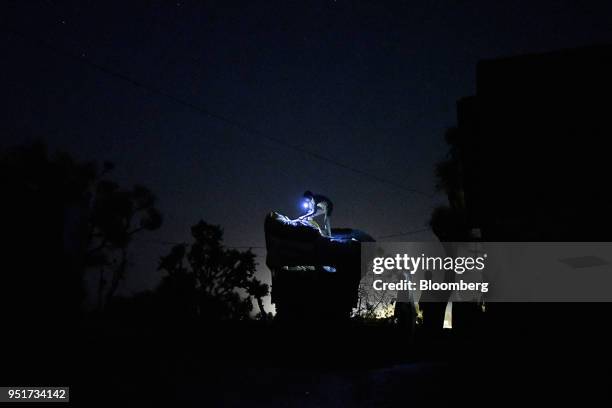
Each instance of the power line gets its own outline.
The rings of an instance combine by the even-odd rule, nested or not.
[[[158,87],[146,84],[118,71],[112,69],[88,59],[84,54],[77,55],[54,46],[44,40],[33,38],[22,33],[5,27],[4,31],[49,50],[56,54],[85,64],[100,72],[138,88],[142,88],[153,94],[170,100],[175,103],[231,126],[245,133],[250,134],[266,139],[283,147],[306,155],[314,159],[346,170],[378,182],[411,193],[420,195],[431,199],[434,195],[417,189],[404,186],[404,185],[339,161],[333,159],[270,135],[232,118],[217,113],[171,94]]]

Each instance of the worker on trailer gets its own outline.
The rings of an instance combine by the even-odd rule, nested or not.
[[[315,225],[320,230],[322,235],[329,237],[331,237],[331,228],[330,219],[333,209],[333,203],[328,197],[310,192],[311,191],[306,191],[303,196],[304,200],[302,207],[308,212],[297,219],[307,221]],[[322,217],[320,224],[315,221],[315,217]]]

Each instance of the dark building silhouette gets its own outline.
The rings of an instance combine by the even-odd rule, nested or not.
[[[462,212],[467,231],[478,230],[483,241],[610,241],[612,235],[611,198],[609,178],[611,159],[610,151],[612,132],[612,46],[595,46],[582,48],[483,61],[477,65],[477,94],[458,101],[458,125],[451,145],[460,169]],[[545,342],[548,336],[569,335],[578,343],[595,338],[607,338],[603,331],[611,312],[609,304],[588,303],[498,304],[489,305],[486,319],[489,329]],[[467,328],[476,317],[468,305],[457,305],[453,318]]]
[[[477,65],[477,95],[461,99],[458,104],[458,151],[462,168],[465,204],[468,226],[480,229],[485,241],[609,241],[612,229],[610,190],[608,179],[610,172],[610,142],[612,135],[612,46],[599,46],[483,61]]]

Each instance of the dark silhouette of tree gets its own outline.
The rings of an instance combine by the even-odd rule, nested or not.
[[[162,270],[168,273],[162,280],[156,291],[162,302],[166,313],[172,317],[179,316],[185,319],[194,318],[197,314],[197,298],[196,294],[197,280],[194,273],[185,266],[185,257],[187,245],[176,245],[171,250],[169,254],[161,258],[158,270]]]
[[[267,320],[268,314],[267,314],[263,305],[263,298],[269,295],[269,286],[266,284],[261,282],[256,279],[252,279],[252,280],[248,282],[246,289],[248,294],[256,300],[260,313],[259,315],[262,320]]]
[[[435,173],[437,181],[436,188],[445,193],[448,199],[448,205],[441,206],[434,209],[431,216],[430,223],[432,230],[445,247],[449,255],[454,256],[452,244],[446,245],[444,243],[471,241],[475,239],[469,226],[464,191],[464,174],[462,166],[461,145],[463,137],[461,128],[451,127],[446,131],[445,139],[449,147],[446,160],[436,164]],[[481,305],[474,303],[460,303],[453,303],[453,329],[463,330],[468,327],[473,327],[475,322],[481,318],[482,310]],[[424,302],[421,308],[423,312],[423,327],[431,331],[438,331],[444,318],[446,306],[445,301],[437,302]]]
[[[99,307],[109,304],[120,283],[125,277],[128,264],[128,248],[133,236],[142,231],[150,231],[158,229],[161,225],[162,219],[160,212],[155,208],[155,196],[145,187],[138,185],[129,190],[121,189],[117,183],[98,177],[95,181],[94,195],[92,202],[89,226],[89,246],[87,254],[90,262],[89,266],[98,268],[99,272],[98,292],[99,296]],[[107,288],[106,271],[110,272],[110,284]],[[112,168],[107,163],[104,170]]]
[[[457,127],[450,127],[445,133],[445,139],[449,147],[446,159],[435,165],[436,188],[445,193],[448,199],[448,205],[439,206],[433,210],[430,221],[430,225],[434,233],[442,243],[449,242],[459,242],[469,240],[469,230],[467,222],[463,185],[463,173],[461,165],[459,144],[461,140],[461,130]],[[421,302],[420,307],[423,316],[422,327],[429,334],[441,332],[448,300],[446,294],[439,293],[435,298],[425,302]],[[451,274],[447,279],[454,279]]]
[[[3,150],[0,155],[0,172],[2,191],[3,239],[5,243],[0,286],[0,300],[4,303],[2,309],[12,311],[12,316],[64,316],[78,311],[86,293],[83,282],[84,256],[86,245],[86,222],[82,222],[87,212],[89,191],[96,174],[95,166],[91,163],[79,163],[66,154],[59,154],[51,159],[44,144],[36,143]]]
[[[460,143],[460,130],[455,127],[450,127],[445,134],[445,139],[449,147],[446,159],[435,166],[435,173],[437,182],[435,187],[447,195],[449,204],[435,208],[431,216],[430,223],[432,230],[438,237],[442,241],[462,241],[468,239],[469,232],[467,224],[463,185],[463,174],[459,154],[458,143]]]
[[[134,235],[140,232],[159,228],[163,219],[155,206],[155,198],[149,190],[141,186],[126,190],[107,178],[113,167],[108,161],[100,169],[94,162],[80,162],[67,153],[49,154],[43,142],[4,150],[0,158],[0,171],[4,193],[4,213],[7,217],[6,232],[14,247],[10,252],[16,257],[19,253],[21,260],[6,288],[13,288],[16,297],[21,293],[20,299],[29,299],[28,305],[40,304],[51,310],[53,305],[70,303],[66,310],[79,310],[86,295],[84,279],[86,271],[99,271],[100,283],[98,290],[100,304],[109,302],[126,273],[128,265],[128,247]],[[106,289],[106,272],[111,274],[111,285]],[[25,296],[21,291],[30,290],[31,296]]]
[[[262,283],[254,277],[256,269],[255,256],[251,250],[241,251],[224,247],[222,243],[223,233],[221,227],[201,221],[190,228],[194,242],[190,245],[182,244],[174,246],[168,254],[160,259],[159,269],[167,273],[157,291],[169,300],[173,309],[177,308],[185,312],[184,316],[195,314],[207,320],[238,320],[248,318],[253,307],[251,297],[256,298],[262,316],[267,316],[261,299],[268,294],[268,286]]]

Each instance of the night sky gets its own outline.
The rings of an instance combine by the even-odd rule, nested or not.
[[[475,64],[482,59],[612,42],[612,2],[514,1],[475,1],[464,7],[450,1],[393,2],[369,1],[357,3],[331,0],[294,2],[124,2],[54,1],[2,2],[0,86],[3,94],[2,147],[42,137],[52,149],[67,150],[80,159],[109,160],[116,164],[115,178],[127,185],[143,183],[155,192],[165,219],[160,231],[140,237],[132,247],[134,265],[125,284],[124,294],[153,286],[161,276],[156,270],[158,257],[170,249],[164,242],[187,241],[190,227],[200,219],[223,226],[228,246],[264,247],[263,218],[271,209],[296,216],[300,195],[307,189],[330,196],[335,204],[332,226],[359,228],[377,237],[421,229],[427,224],[432,207],[444,202],[444,196],[434,193],[433,165],[445,156],[444,130],[455,123],[456,99],[475,93]],[[274,142],[262,134],[392,182],[384,183]],[[433,240],[431,232],[427,231],[395,238],[396,240]],[[155,89],[199,107],[195,110],[150,90]],[[264,265],[260,266],[261,279],[270,281]],[[241,126],[202,113],[209,111]],[[263,265],[265,251],[255,247]]]

